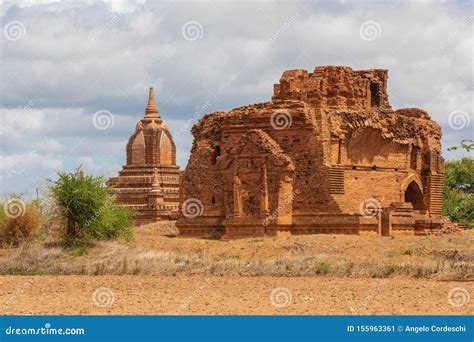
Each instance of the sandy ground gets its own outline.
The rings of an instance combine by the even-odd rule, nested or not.
[[[442,314],[447,315],[474,314],[474,298],[469,300],[469,294],[474,294],[474,282],[439,281],[399,277],[383,279],[364,279],[321,277],[227,277],[183,276],[81,276],[69,275],[67,276],[0,276],[0,314],[136,314],[157,315],[222,314],[267,314],[271,315],[322,314],[348,315],[353,314],[390,314],[413,315]],[[453,295],[464,304],[456,309],[448,299],[449,291],[459,291]]]
[[[474,274],[471,270],[474,260],[474,231],[440,236],[402,236],[390,237],[343,235],[284,236],[223,241],[175,237],[176,229],[173,222],[164,222],[135,229],[135,239],[130,242],[117,241],[96,243],[82,253],[63,250],[48,245],[48,241],[38,240],[32,245],[32,249],[0,249],[0,266],[7,270],[0,278],[0,314],[167,314],[171,315],[208,314],[292,315],[301,314],[366,315],[375,314],[428,315],[458,315],[474,314]],[[316,258],[328,263],[328,273],[314,274],[305,268]],[[380,276],[378,269],[383,266],[395,267],[396,272]],[[105,272],[94,273],[96,263],[110,266]],[[211,266],[220,267],[220,271],[210,272]],[[172,255],[163,260],[160,255]],[[268,268],[257,268],[261,264]],[[348,265],[352,271],[347,273]]]

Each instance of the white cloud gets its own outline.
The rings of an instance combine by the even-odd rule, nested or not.
[[[57,170],[63,170],[63,163],[61,159],[49,154],[39,154],[33,151],[22,154],[13,154],[6,156],[0,156],[0,192],[5,193],[9,192],[22,193],[32,193],[39,184],[43,183],[46,177],[53,177]]]
[[[90,172],[113,174],[119,170],[125,159],[125,145],[146,105],[148,85],[154,84],[160,112],[174,135],[178,150],[178,161],[183,169],[188,159],[192,138],[188,130],[181,129],[195,113],[195,107],[211,102],[208,112],[226,110],[251,103],[270,100],[273,88],[283,71],[289,69],[312,69],[318,65],[349,65],[356,69],[389,68],[389,98],[394,108],[417,107],[425,109],[444,127],[444,146],[451,145],[462,139],[472,138],[472,126],[460,131],[450,129],[446,117],[454,110],[463,110],[473,115],[473,63],[472,10],[469,4],[429,2],[383,2],[377,3],[331,2],[242,2],[193,2],[97,1],[89,0],[84,2],[31,1],[3,2],[1,13],[3,26],[10,21],[19,21],[25,26],[26,34],[21,40],[13,41],[0,34],[2,72],[0,76],[0,106],[2,125],[0,131],[1,154],[7,163],[2,163],[2,189],[13,192],[23,178],[13,171],[32,166],[38,179],[55,170],[74,168],[84,159]],[[104,131],[95,129],[92,123],[93,113],[104,108],[114,114],[114,126]],[[182,38],[182,27],[188,21],[198,21],[203,27],[202,38],[192,41]],[[366,21],[376,21],[380,27],[380,38],[369,41],[360,38],[360,26]]]
[[[43,140],[42,140],[35,144],[35,147],[36,151],[39,151],[43,153],[59,152],[63,150],[64,146],[59,143],[56,139],[51,138],[47,138]]]
[[[146,0],[123,0],[119,1],[115,0],[104,0],[104,2],[108,5],[111,10],[111,11],[121,13],[128,13],[136,11],[139,8],[144,4],[145,4]]]

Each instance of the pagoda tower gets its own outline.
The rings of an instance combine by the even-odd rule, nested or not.
[[[126,146],[126,164],[116,177],[110,178],[109,184],[115,189],[118,201],[133,209],[138,213],[134,220],[136,224],[145,224],[165,219],[175,219],[177,215],[179,202],[179,190],[180,174],[179,167],[176,163],[176,147],[168,128],[161,117],[155,100],[153,87],[150,87],[148,104],[146,108],[144,117],[137,122],[135,129]]]

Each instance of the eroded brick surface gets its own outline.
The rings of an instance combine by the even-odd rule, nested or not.
[[[388,70],[353,70],[349,67],[316,67],[313,73],[303,70],[284,71],[279,84],[274,85],[273,101],[236,108],[229,112],[216,112],[205,116],[192,129],[194,139],[190,160],[183,174],[180,194],[181,208],[177,225],[182,236],[218,236],[226,238],[261,235],[272,235],[279,231],[289,231],[295,234],[320,233],[376,233],[386,235],[402,232],[420,234],[441,228],[446,221],[441,216],[441,199],[444,177],[444,161],[440,153],[441,128],[425,111],[415,108],[392,110],[387,95]],[[198,216],[187,214],[187,208],[183,207],[191,199],[203,204]]]

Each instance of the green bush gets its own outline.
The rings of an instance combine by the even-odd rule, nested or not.
[[[443,196],[443,214],[449,216],[452,221],[463,224],[470,228],[474,228],[474,159],[472,158],[465,157],[461,159],[446,162],[445,177],[445,186]]]
[[[39,232],[43,220],[40,211],[38,201],[31,201],[27,202],[22,199],[21,196],[12,195],[0,203],[0,247],[13,246],[18,246],[25,240],[32,237]]]
[[[115,198],[112,189],[107,185],[104,177],[89,176],[89,175],[84,176],[81,171],[77,170],[74,172],[66,173],[62,172],[58,173],[58,180],[54,182],[51,188],[52,194],[66,222],[66,228],[65,235],[66,241],[85,240],[103,240],[114,239],[120,237],[131,238],[133,234],[131,219],[133,216],[133,212],[125,206],[114,203]]]
[[[474,159],[472,158],[465,157],[458,160],[447,161],[445,167],[445,190],[461,190],[468,193],[474,193]]]
[[[463,224],[470,228],[474,228],[474,194],[464,192],[460,190],[449,190],[445,191],[443,203],[443,214],[450,217],[451,221]]]

